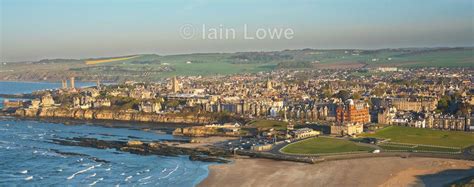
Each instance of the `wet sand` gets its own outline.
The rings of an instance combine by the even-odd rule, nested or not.
[[[283,161],[276,161],[265,159],[236,159],[233,163],[229,164],[216,165],[210,166],[210,174],[199,186],[295,186],[376,186],[442,186],[451,182],[465,177],[474,175],[474,162],[470,161],[445,159],[427,158],[409,158],[386,157],[382,158],[370,158],[330,161],[317,164],[308,164]]]

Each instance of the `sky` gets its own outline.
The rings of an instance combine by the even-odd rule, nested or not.
[[[216,52],[261,51],[309,48],[324,49],[346,49],[350,48],[367,49],[411,47],[439,47],[474,46],[474,0],[0,0],[0,44],[0,61],[29,61],[50,58],[78,58],[101,57],[151,53],[163,55],[173,54]],[[271,33],[280,33],[280,37],[270,37]],[[288,30],[293,34],[281,35]]]

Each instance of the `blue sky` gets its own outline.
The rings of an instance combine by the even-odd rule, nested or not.
[[[126,55],[140,53],[174,54],[200,52],[260,51],[306,48],[386,48],[409,47],[464,46],[472,46],[474,42],[474,0],[259,0],[97,0],[1,0],[1,61],[36,60],[46,58],[76,58]],[[246,40],[242,37],[244,24],[248,26],[250,35],[255,34],[256,29],[284,29],[291,28],[295,35],[290,39],[280,39]],[[208,28],[228,28],[236,30],[237,38],[212,40],[200,38],[203,24]],[[191,24],[195,29],[195,37],[183,40],[179,29],[186,24]]]

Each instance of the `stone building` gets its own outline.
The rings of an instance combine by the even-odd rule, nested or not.
[[[143,101],[145,102],[141,102],[139,106],[139,111],[141,111],[147,113],[156,113],[160,112],[162,108],[161,103],[157,102]]]
[[[436,98],[418,98],[414,99],[406,98],[393,98],[392,101],[392,106],[394,106],[397,110],[406,111],[412,111],[416,112],[427,111],[433,111],[436,109],[438,101]]]
[[[100,99],[96,99],[92,104],[92,107],[95,108],[106,107],[110,107],[111,105],[111,101],[109,99],[105,98],[101,99],[103,98],[98,98]]]
[[[51,97],[51,93],[50,95],[49,93],[41,97],[41,104],[39,104],[43,107],[51,107],[55,105],[55,102],[52,96]]]
[[[295,139],[301,139],[315,136],[320,135],[320,132],[318,131],[314,131],[313,129],[307,128],[300,128],[302,129],[298,129],[291,131],[290,135],[291,134]]]
[[[377,113],[377,123],[381,124],[392,125],[397,111],[395,107],[391,107],[389,108],[381,109],[381,111]]]
[[[359,103],[354,102],[351,98],[345,103],[346,104],[340,105],[336,108],[336,121],[340,123],[348,122],[359,123],[369,123],[370,121],[369,107],[367,103],[363,102],[357,102]]]
[[[13,100],[5,99],[3,103],[3,108],[16,108],[23,107],[25,105],[25,101],[19,100]]]
[[[345,123],[343,124],[335,124],[331,125],[330,132],[333,135],[342,135],[340,136],[349,135],[355,135],[359,134],[363,132],[363,124],[359,123]]]
[[[471,126],[472,126],[472,122],[470,117],[462,116],[442,115],[430,115],[427,120],[427,127],[430,128],[441,129],[448,130],[469,131]]]
[[[172,79],[172,83],[171,88],[172,86],[172,92],[177,93],[180,91],[180,86],[178,81],[175,75]]]

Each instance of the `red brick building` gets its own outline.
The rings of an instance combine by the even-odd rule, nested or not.
[[[370,121],[369,107],[367,103],[363,102],[358,102],[356,103],[352,100],[348,100],[345,104],[341,105],[339,105],[336,109],[336,121],[342,123],[346,122],[361,123],[369,123]]]

